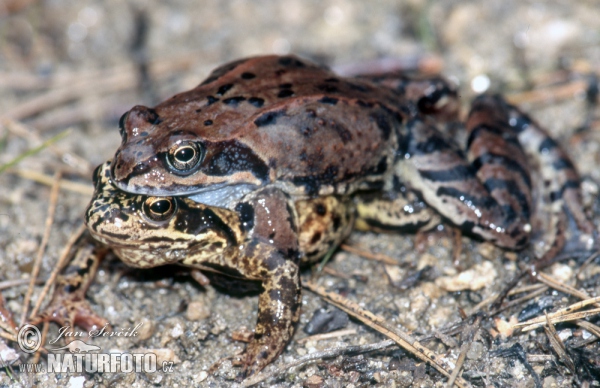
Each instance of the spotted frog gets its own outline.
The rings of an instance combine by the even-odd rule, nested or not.
[[[466,154],[437,126],[437,122],[457,119],[459,106],[456,90],[442,78],[420,79],[394,76],[342,78],[329,70],[293,56],[265,56],[239,60],[219,67],[196,88],[172,97],[153,108],[135,106],[120,121],[122,144],[116,152],[111,172],[115,185],[122,190],[136,194],[185,196],[207,205],[232,209],[244,195],[261,188],[270,187],[295,198],[314,198],[333,194],[348,195],[367,193],[358,209],[367,225],[385,227],[380,221],[383,213],[391,213],[387,223],[396,226],[397,213],[405,213],[403,191],[415,192],[428,207],[466,233],[510,249],[521,249],[528,244],[531,231],[532,187],[528,157],[542,167],[543,180],[552,202],[565,201],[581,227],[590,232],[590,225],[581,211],[578,176],[566,153],[533,121],[499,97],[483,96],[475,100],[465,128],[469,134]]]

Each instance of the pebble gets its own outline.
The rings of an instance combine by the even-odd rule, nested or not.
[[[478,264],[467,270],[462,272],[455,276],[447,276],[436,279],[435,284],[444,290],[452,292],[466,290],[470,290],[474,291],[479,290],[487,286],[494,284],[494,281],[497,277],[497,272],[493,265],[490,261],[485,261],[482,263]]]
[[[185,315],[188,320],[193,321],[198,321],[206,319],[210,316],[211,312],[210,308],[206,304],[204,301],[196,300],[189,303],[186,310]]]

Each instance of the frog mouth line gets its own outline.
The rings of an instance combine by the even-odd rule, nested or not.
[[[230,204],[237,202],[243,198],[244,196],[258,188],[258,186],[250,184],[239,184],[235,185],[223,185],[222,187],[215,189],[201,191],[188,196],[188,198],[198,203],[201,203],[210,206],[228,208]]]

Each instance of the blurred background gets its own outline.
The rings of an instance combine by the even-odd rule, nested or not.
[[[427,73],[442,73],[458,85],[464,107],[476,93],[488,91],[501,92],[533,114],[560,141],[567,146],[586,181],[586,204],[597,207],[595,197],[600,179],[598,118],[594,109],[598,91],[596,75],[600,66],[600,8],[596,0],[506,1],[356,0],[292,0],[278,1],[210,0],[194,1],[0,0],[0,279],[28,279],[44,229],[53,175],[60,170],[64,179],[49,243],[42,262],[41,277],[46,279],[70,234],[81,224],[82,213],[91,195],[91,173],[94,167],[111,157],[120,143],[117,125],[119,117],[134,105],[152,105],[200,83],[213,68],[225,62],[252,55],[294,53],[347,74],[384,71],[391,68],[415,68]],[[230,333],[238,328],[240,311],[248,312],[241,323],[252,329],[257,299],[234,298],[201,290],[185,282],[162,287],[144,278],[115,280],[116,263],[103,267],[90,297],[97,309],[113,322],[131,322],[150,315],[159,338],[153,347],[175,347],[180,358],[177,376],[124,377],[140,384],[225,384],[227,374],[208,378],[204,371],[221,357],[243,349],[243,344],[230,340]],[[358,234],[352,238],[370,248],[399,256],[400,243],[412,247],[412,240]],[[212,307],[208,318],[191,322],[173,316],[194,301]],[[9,309],[17,316],[21,315],[25,283],[2,291]],[[339,269],[360,267],[366,276],[381,269],[340,252]],[[435,328],[434,310],[411,320],[413,327]],[[167,329],[179,325],[191,340],[189,347],[180,337],[166,338]],[[531,377],[512,371],[505,383],[531,383]],[[49,387],[62,384],[58,376],[45,376],[39,381]],[[494,262],[499,272],[516,268],[514,263]],[[88,376],[90,384],[108,383],[108,376]],[[410,327],[402,312],[395,311],[390,318]],[[386,304],[401,307],[390,299],[373,303],[374,310]],[[0,384],[15,383],[0,370]],[[127,349],[140,343],[112,342]],[[302,355],[302,350],[288,350],[286,357]],[[318,299],[308,296],[306,304],[319,305]],[[449,308],[449,321],[458,317],[455,309]],[[310,318],[310,308],[305,307],[303,322]],[[424,387],[435,381],[423,376]],[[385,283],[380,293],[391,292]],[[547,372],[553,380],[560,372]],[[449,261],[436,264],[442,269]],[[413,298],[405,293],[397,298]],[[301,385],[301,376],[293,382]]]

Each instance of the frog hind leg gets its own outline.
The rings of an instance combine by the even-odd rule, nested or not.
[[[350,197],[334,196],[322,196],[306,200],[296,201],[295,206],[298,216],[298,236],[300,249],[303,253],[302,264],[312,263],[322,259],[333,252],[338,245],[350,234],[354,225],[356,215],[356,211],[354,202]]]
[[[426,231],[432,229],[441,222],[441,217],[412,191],[402,184],[397,177],[393,177],[393,189],[377,193],[358,194],[356,198],[357,218],[354,229],[366,231],[387,232],[391,231],[411,233],[419,231]]]
[[[567,228],[560,225],[565,223],[565,212],[575,223],[579,231],[569,230],[572,235],[568,243],[572,245],[571,249],[590,249],[595,247],[588,245],[597,245],[597,234],[594,226],[585,212],[581,192],[581,179],[572,161],[563,147],[550,137],[547,131],[527,115],[514,106],[509,104],[499,96],[486,96],[497,104],[505,107],[509,115],[509,124],[516,133],[528,156],[535,161],[538,167],[543,189],[539,202],[544,203],[549,214],[550,234],[548,240],[558,241],[566,239]],[[582,236],[577,232],[583,232]]]
[[[86,293],[94,278],[101,260],[106,256],[109,250],[93,239],[86,230],[78,239],[71,250],[65,267],[57,278],[55,290],[49,303],[41,313],[31,319],[29,323],[36,325],[42,322],[52,321],[62,326],[68,326],[72,327],[76,325],[90,331],[104,326],[109,322],[94,312],[85,297]]]
[[[411,120],[407,123],[403,142],[396,161],[395,172],[399,179],[410,184],[419,195],[444,218],[460,228],[462,232],[490,241],[501,247],[520,250],[528,244],[531,230],[529,222],[531,210],[531,181],[526,155],[514,131],[510,128],[508,111],[493,100],[475,99],[467,124],[468,135],[467,156],[449,139],[428,122],[418,117]]]

